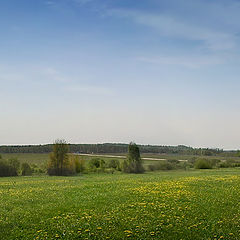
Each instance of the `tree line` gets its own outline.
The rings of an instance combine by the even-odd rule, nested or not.
[[[199,148],[194,148],[182,145],[176,146],[167,146],[145,145],[139,145],[140,153],[167,154],[173,154],[190,155],[213,156],[218,156],[216,155],[225,156],[236,156],[237,154],[240,156],[239,152],[235,151],[224,151],[221,149]],[[74,153],[100,154],[105,153],[113,154],[118,153],[127,153],[128,149],[128,144],[114,143],[107,143],[103,144],[68,144],[69,152]],[[0,146],[0,153],[48,153],[52,152],[53,144],[48,144],[44,145],[27,145],[21,146]]]

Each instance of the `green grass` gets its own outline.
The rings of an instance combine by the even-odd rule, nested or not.
[[[21,163],[26,162],[30,164],[35,164],[39,166],[46,164],[49,160],[49,154],[28,153],[15,153],[17,154],[12,153],[10,154],[1,154],[2,158],[5,159],[17,158]],[[85,160],[87,165],[87,162],[93,158],[96,158],[103,159],[106,163],[113,159],[117,159],[121,162],[125,158],[113,158],[105,157],[87,156],[80,156],[79,158]]]
[[[116,174],[92,174],[70,177],[51,177],[45,176],[35,177],[0,178],[0,239],[115,239],[240,239],[240,169],[220,170],[182,171],[148,173],[140,175]]]
[[[17,158],[21,163],[26,162],[29,164],[35,164],[39,166],[46,163],[49,159],[49,154],[45,154],[27,153],[15,153],[17,154],[12,153],[10,154],[1,154],[2,158],[6,159]]]

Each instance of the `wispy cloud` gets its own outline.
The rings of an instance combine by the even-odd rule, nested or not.
[[[192,23],[186,19],[181,19],[176,17],[169,14],[160,13],[158,14],[141,11],[121,9],[113,9],[108,11],[108,14],[116,17],[127,18],[138,24],[144,25],[153,29],[159,33],[160,35],[181,40],[197,41],[205,47],[211,50],[226,50],[233,49],[236,45],[236,38],[235,34],[227,31],[220,31],[210,28]]]

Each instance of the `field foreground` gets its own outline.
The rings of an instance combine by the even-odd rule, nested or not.
[[[240,169],[228,169],[226,170],[215,170],[149,173],[138,175],[116,174],[111,175],[103,174],[94,174],[72,177],[26,177],[0,178],[0,239],[114,239],[240,239]]]

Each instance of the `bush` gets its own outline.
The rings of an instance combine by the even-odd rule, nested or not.
[[[234,162],[233,167],[240,167],[240,163],[238,162],[239,163],[235,163]]]
[[[100,158],[92,158],[89,162],[89,168],[91,169],[95,169],[100,167]]]
[[[22,176],[31,176],[32,174],[32,170],[29,164],[27,163],[23,163],[21,166]]]
[[[90,171],[99,173],[101,172],[105,172],[105,170],[107,166],[107,165],[104,159],[98,158],[92,158],[89,162],[88,164],[89,168]]]
[[[61,176],[67,176],[75,174],[75,172],[69,167],[63,167],[61,170]],[[47,171],[48,175],[53,176],[58,176],[59,173],[57,169],[55,168],[48,168]]]
[[[0,159],[0,177],[16,176],[18,175],[17,172],[16,168],[15,168],[11,165],[10,165],[8,161]]]
[[[77,159],[75,162],[75,167],[76,173],[81,173],[85,171],[85,161],[82,159]]]
[[[120,163],[118,159],[113,159],[109,161],[108,166],[110,168],[120,171],[121,170],[120,165]]]
[[[156,171],[157,169],[156,165],[152,164],[148,165],[148,170],[151,171]]]
[[[80,173],[84,171],[85,169],[85,162],[82,158],[80,161],[79,156],[75,155],[74,156],[73,154],[69,156],[69,164],[68,168],[71,169],[72,174],[73,173]]]
[[[178,168],[181,169],[188,170],[193,167],[193,164],[192,164],[187,161],[182,161],[184,162],[179,162]]]
[[[219,165],[220,168],[228,168],[233,166],[229,163],[227,162],[221,162]]]
[[[168,160],[164,161],[160,161],[155,164],[152,164],[148,165],[148,169],[149,171],[166,170],[182,169],[186,170],[190,168],[191,166],[191,164],[187,162],[181,162],[177,160]]]
[[[219,159],[209,159],[209,161],[212,167],[214,167],[218,165],[220,161]]]
[[[144,173],[145,170],[144,169],[141,163],[137,162],[129,162],[126,160],[124,160],[123,171],[127,173]]]
[[[174,164],[167,161],[161,161],[156,164],[157,170],[171,170],[175,169]]]
[[[11,166],[15,169],[17,173],[20,171],[20,161],[19,160],[15,158],[12,158],[8,160],[9,165]]]
[[[194,167],[197,169],[211,169],[212,167],[211,162],[209,160],[205,159],[199,159],[195,162]]]

